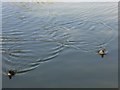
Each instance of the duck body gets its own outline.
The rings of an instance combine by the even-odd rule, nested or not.
[[[9,79],[13,79],[11,78],[15,75],[15,71],[11,70],[9,70],[7,76],[8,74]]]
[[[98,52],[98,53],[103,59],[104,55],[106,55],[105,50],[106,49],[100,49]]]

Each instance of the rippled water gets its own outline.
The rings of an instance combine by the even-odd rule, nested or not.
[[[17,80],[21,81],[19,83],[23,83],[22,78],[32,80],[34,84],[26,82],[22,87],[117,87],[117,48],[118,50],[117,41],[117,32],[118,34],[117,25],[117,3],[27,3],[23,2],[15,3],[3,3],[2,8],[2,37],[1,35],[2,43],[2,49],[3,74],[4,72],[3,81],[3,87],[21,87],[22,84],[16,84]],[[17,71],[17,74],[20,75],[18,79],[13,77],[13,85],[8,81],[8,77],[6,76],[7,72],[11,69]],[[101,57],[96,54],[100,47],[106,48],[108,54],[102,60],[102,65],[101,63]],[[101,76],[100,77],[100,73],[105,73]],[[94,80],[91,76],[95,75]],[[37,79],[29,79],[35,77]],[[98,85],[94,83],[99,82]],[[36,77],[34,73],[37,73]],[[49,74],[51,76],[45,76]],[[72,83],[68,82],[72,80]],[[76,76],[77,72],[79,74]],[[90,76],[83,77],[87,75]],[[39,83],[44,83],[40,85]],[[100,80],[101,77],[103,80]],[[108,71],[108,73],[104,72]]]

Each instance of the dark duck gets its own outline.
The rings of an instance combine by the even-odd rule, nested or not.
[[[9,70],[7,76],[8,74],[9,79],[12,79],[13,75],[14,77],[16,73],[14,70]]]

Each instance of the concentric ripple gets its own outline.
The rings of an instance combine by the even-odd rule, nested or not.
[[[115,33],[113,29],[105,23],[103,21],[99,21],[85,20],[79,17],[79,13],[74,16],[69,16],[73,14],[72,12],[67,14],[64,12],[65,13],[60,13],[62,9],[61,10],[59,6],[57,9],[54,9],[54,4],[50,5],[47,4],[47,6],[42,4],[36,3],[8,3],[4,3],[3,6],[3,20],[2,25],[3,23],[2,32],[3,30],[1,38],[2,42],[2,52],[3,58],[2,56],[3,66],[3,72],[5,73],[10,69],[15,70],[19,73],[24,73],[32,70],[38,67],[41,63],[46,62],[52,60],[56,57],[64,50],[69,47],[69,48],[73,48],[84,52],[88,52],[92,51],[94,52],[100,48],[100,47],[104,47],[109,44],[109,42],[113,40],[115,35]]]
[[[69,25],[69,24],[64,25],[64,27],[66,27],[69,31],[69,35],[70,37],[68,40],[67,38],[68,46],[70,45],[71,47],[71,45],[75,47],[75,48],[85,52],[88,52],[97,50],[101,47],[106,47],[115,37],[115,31],[109,26],[103,22],[101,21],[81,21],[83,22],[78,22],[70,23],[70,27],[71,25],[72,27],[67,28]]]

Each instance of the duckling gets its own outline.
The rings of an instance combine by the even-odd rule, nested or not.
[[[13,79],[11,78],[17,73],[15,71],[11,70],[9,70],[7,76],[8,74],[9,79]]]
[[[105,50],[104,48],[103,48],[99,50],[98,53],[103,59],[104,55],[106,55]]]

